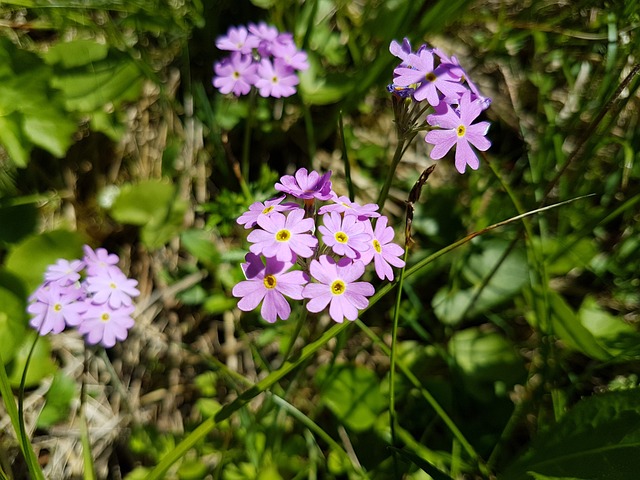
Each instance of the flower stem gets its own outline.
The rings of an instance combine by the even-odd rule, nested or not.
[[[383,186],[376,203],[379,205],[381,212],[387,198],[394,175],[397,167],[405,151],[405,147],[406,141],[403,137],[399,141],[395,151],[386,177]]]
[[[249,107],[245,128],[243,141],[241,167],[242,177],[246,185],[249,183],[250,155],[251,137],[255,115],[256,105],[256,90],[252,88],[249,95]]]

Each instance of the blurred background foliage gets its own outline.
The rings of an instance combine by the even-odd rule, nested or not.
[[[90,351],[85,369],[82,340],[68,333],[40,340],[29,373],[25,415],[47,478],[82,478],[81,446],[76,432],[80,378],[84,379],[91,400],[86,407],[98,477],[140,479],[204,420],[280,364],[294,327],[286,322],[267,326],[255,312],[240,316],[229,291],[243,277],[238,265],[246,252],[245,233],[234,221],[252,202],[270,197],[279,176],[301,166],[333,171],[334,189],[345,193],[343,155],[348,157],[358,198],[365,203],[375,201],[396,143],[387,85],[397,60],[388,53],[389,41],[408,37],[415,48],[425,41],[455,55],[493,103],[487,113],[493,145],[478,171],[457,175],[449,159],[440,161],[416,206],[410,266],[472,232],[526,211],[583,195],[590,196],[481,236],[421,269],[404,282],[397,347],[402,365],[419,381],[417,386],[404,375],[396,376],[397,454],[389,449],[389,333],[393,299],[388,295],[361,317],[368,329],[353,325],[256,401],[241,409],[186,452],[167,475],[178,479],[379,478],[549,478],[637,478],[640,411],[638,400],[640,277],[640,202],[639,55],[640,3],[607,1],[317,0],[204,1],[196,0],[19,0],[0,3],[0,322],[1,354],[14,386],[18,384],[32,340],[24,307],[48,264],[59,258],[77,258],[84,242],[118,253],[142,290],[136,326],[126,343],[104,353]],[[212,63],[222,56],[213,43],[228,27],[262,20],[292,33],[311,61],[295,97],[277,100],[258,98],[256,104],[218,94],[211,85]],[[430,161],[426,144],[418,137],[399,167],[385,209],[401,241],[406,195]],[[0,467],[21,479],[25,468],[6,421],[0,435]],[[244,186],[239,167],[249,112],[253,113],[249,184]],[[441,405],[470,444],[465,446],[425,400],[425,391]],[[328,329],[326,317],[305,324],[296,349]],[[341,148],[340,115],[344,120],[345,153]]]

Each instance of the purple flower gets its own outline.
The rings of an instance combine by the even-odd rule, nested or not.
[[[434,56],[433,52],[427,49],[423,49],[417,55],[413,54],[409,55],[407,60],[411,67],[398,66],[394,71],[394,75],[398,75],[394,79],[394,83],[399,86],[411,86],[414,84],[419,84],[413,95],[415,100],[421,101],[426,99],[430,105],[435,106],[439,104],[441,99],[437,92],[440,91],[444,97],[458,98],[467,89],[445,68],[434,68]]]
[[[331,170],[322,175],[315,171],[308,173],[306,168],[300,168],[295,174],[295,176],[287,175],[281,177],[280,182],[275,184],[275,189],[289,194],[297,198],[307,200],[316,199],[324,201],[331,199],[334,194],[331,189],[331,183],[329,179],[331,175]]]
[[[450,105],[446,105],[446,113],[438,115],[434,114],[427,117],[427,122],[433,126],[442,127],[442,130],[433,130],[426,133],[425,141],[434,145],[430,155],[432,159],[441,159],[456,144],[455,161],[455,166],[460,173],[464,173],[467,164],[474,170],[479,167],[479,160],[469,144],[484,152],[491,146],[491,142],[485,137],[490,126],[489,122],[483,121],[476,124],[470,123],[479,116],[482,111],[481,100],[470,101],[471,92],[467,91],[461,98],[459,108],[459,115]]]
[[[358,316],[359,311],[368,306],[368,299],[375,291],[372,285],[366,282],[355,282],[363,275],[365,267],[362,262],[343,258],[338,263],[330,257],[323,255],[317,260],[312,260],[310,267],[311,276],[320,283],[310,283],[305,286],[302,293],[303,297],[310,299],[306,308],[311,312],[316,313],[321,311],[329,305],[329,314],[334,321],[342,323],[344,319],[355,320]]]
[[[332,249],[335,254],[345,256],[352,259],[357,259],[365,251],[370,248],[369,242],[371,237],[366,231],[365,222],[361,221],[354,215],[345,215],[343,218],[339,213],[331,212],[322,216],[324,225],[320,226],[318,230],[322,235],[323,242]]]
[[[45,274],[45,280],[49,282],[54,282],[61,286],[66,286],[76,282],[80,279],[80,272],[85,266],[84,262],[80,260],[75,260],[69,261],[65,259],[59,259],[56,263],[48,267]]]
[[[55,334],[62,332],[66,325],[78,325],[82,320],[81,315],[87,308],[84,302],[80,300],[82,296],[82,292],[78,289],[72,286],[68,287],[63,287],[55,283],[51,283],[43,286],[36,291],[35,298],[35,302],[31,304],[27,307],[27,312],[35,316],[29,322],[32,327],[37,330],[40,335],[44,335],[51,332]]]
[[[290,42],[282,43],[278,41],[272,45],[272,55],[283,60],[285,64],[296,70],[300,70],[303,71],[308,69],[309,65],[306,52],[298,50],[296,46],[292,41]]]
[[[230,27],[226,36],[221,36],[216,39],[216,47],[223,50],[238,52],[245,54],[250,54],[253,48],[257,48],[261,40],[255,36],[250,34],[244,26],[240,26],[238,27]]]
[[[351,202],[347,196],[341,196],[333,199],[335,203],[322,206],[318,211],[320,215],[330,212],[342,213],[345,215],[350,215],[357,216],[358,220],[363,220],[367,218],[373,218],[381,216],[377,211],[379,207],[377,204],[367,204],[363,206],[355,202]]]
[[[407,66],[407,63],[409,55],[412,54],[411,46],[409,40],[405,37],[401,46],[396,40],[392,40],[390,44],[389,49],[390,53],[402,60],[401,66]]]
[[[135,323],[131,315],[135,311],[135,306],[122,306],[118,308],[112,308],[108,303],[97,305],[93,304],[89,306],[86,312],[83,316],[83,320],[78,327],[78,331],[85,336],[87,343],[94,345],[99,343],[108,348],[113,347],[117,341],[122,341],[126,339],[128,335],[128,331]]]
[[[244,55],[238,52],[233,52],[230,56],[215,64],[214,69],[216,75],[213,80],[213,84],[221,93],[226,94],[233,92],[234,95],[239,96],[247,94],[258,78],[256,74],[257,67],[250,55]]]
[[[262,302],[261,315],[266,321],[273,323],[279,318],[283,320],[287,320],[291,312],[290,305],[284,296],[297,300],[301,300],[303,287],[308,281],[307,275],[300,270],[288,271],[293,264],[289,262],[281,262],[274,257],[266,259],[266,266],[262,261],[260,257],[252,253],[248,253],[245,258],[248,262],[242,265],[247,280],[239,282],[232,290],[232,294],[236,297],[241,298],[238,303],[238,309],[245,311],[251,311]]]
[[[87,276],[88,275],[92,276],[99,275],[103,272],[110,269],[118,264],[119,258],[117,255],[110,253],[104,248],[99,248],[94,251],[91,247],[83,245],[84,255],[83,259],[86,265]]]
[[[263,230],[255,230],[249,233],[247,240],[252,243],[249,250],[255,254],[261,254],[267,257],[276,257],[277,260],[285,262],[295,262],[296,254],[304,258],[312,257],[318,240],[308,232],[314,228],[314,222],[312,218],[304,218],[304,209],[297,209],[290,212],[287,217],[278,212],[274,212],[270,216],[262,215],[258,217],[257,223]]]
[[[292,96],[296,91],[295,86],[300,82],[293,68],[288,65],[283,59],[276,58],[273,62],[266,58],[262,58],[257,69],[257,78],[255,81],[255,85],[262,97],[273,97],[278,98]]]
[[[264,203],[260,202],[256,202],[249,206],[249,210],[241,215],[237,220],[237,224],[244,225],[245,229],[253,228],[257,224],[257,220],[260,215],[269,215],[275,212],[282,212],[292,210],[299,207],[296,204],[288,202],[284,204],[279,204],[286,198],[286,194],[266,201]]]
[[[140,294],[139,290],[135,288],[138,283],[136,280],[127,278],[125,274],[118,269],[111,269],[103,272],[99,275],[87,277],[86,281],[87,285],[87,292],[92,293],[92,304],[102,304],[107,303],[113,309],[117,309],[123,306],[127,307],[132,305],[132,297],[136,297]]]
[[[388,220],[386,216],[382,216],[376,221],[375,231],[372,227],[370,222],[367,222],[367,232],[371,235],[370,248],[363,253],[360,259],[365,265],[369,264],[373,259],[376,273],[380,279],[384,280],[386,278],[391,282],[394,278],[394,274],[390,265],[397,267],[403,267],[406,263],[401,259],[397,257],[404,255],[404,250],[398,245],[392,242],[394,235],[394,231],[392,227],[387,226]]]

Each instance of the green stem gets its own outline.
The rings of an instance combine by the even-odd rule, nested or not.
[[[255,115],[256,105],[256,99],[257,91],[253,88],[252,88],[249,95],[249,106],[248,115],[246,121],[243,142],[241,161],[241,171],[244,182],[243,190],[245,190],[246,186],[249,182],[250,156],[251,137]]]
[[[18,395],[18,413],[20,440],[23,446],[23,451],[28,468],[32,478],[38,480],[44,480],[44,476],[38,462],[26,432],[26,428],[24,418],[24,402],[26,379],[31,359],[40,335],[38,334],[35,338],[27,357],[21,379]]]
[[[349,198],[352,202],[355,200],[355,192],[353,182],[352,182],[350,166],[345,136],[344,134],[343,113],[340,109],[339,116],[339,128],[341,140],[342,160],[343,158],[345,173],[345,180],[347,185]]]
[[[394,175],[397,167],[403,156],[405,149],[406,140],[403,138],[399,140],[386,177],[383,186],[376,203],[379,205],[381,212],[384,207],[384,204],[387,198]]]
[[[309,166],[311,166],[316,154],[315,137],[315,132],[311,112],[309,107],[310,106],[303,102],[302,107],[304,117],[306,134],[308,147],[309,162]]]

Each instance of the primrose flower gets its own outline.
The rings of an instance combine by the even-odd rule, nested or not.
[[[239,52],[243,54],[251,54],[253,48],[257,48],[261,40],[254,35],[250,34],[245,26],[233,27],[233,26],[228,29],[227,35],[218,37],[216,40],[216,47],[221,50],[233,51],[234,52]]]
[[[37,330],[40,335],[45,335],[51,332],[55,334],[62,332],[67,325],[77,325],[81,320],[80,315],[86,310],[86,306],[83,301],[79,301],[81,296],[77,289],[73,287],[65,287],[55,284],[48,284],[39,289],[36,293],[35,303],[30,304],[27,308],[27,312],[35,316],[30,321],[30,325]]]
[[[355,202],[350,201],[348,197],[344,196],[340,196],[334,199],[335,203],[322,206],[318,211],[320,215],[331,212],[343,213],[345,215],[351,215],[356,216],[359,220],[363,220],[367,218],[373,218],[381,216],[377,211],[379,207],[377,204],[367,204],[363,206]]]
[[[70,261],[65,259],[60,259],[54,264],[49,266],[45,274],[45,281],[54,282],[61,286],[66,286],[74,283],[80,279],[80,272],[86,265],[80,260],[74,260]]]
[[[288,213],[286,217],[282,213],[274,212],[269,216],[264,215],[258,216],[257,223],[261,228],[248,233],[247,240],[253,243],[249,250],[257,255],[261,254],[267,257],[274,257],[281,262],[295,262],[297,254],[305,259],[311,257],[317,244],[317,239],[309,233],[314,227],[314,222],[312,218],[304,218],[304,210],[299,208]]]
[[[117,255],[109,253],[105,248],[99,248],[94,251],[90,246],[84,245],[83,247],[84,255],[83,259],[86,265],[87,274],[92,276],[99,275],[103,272],[112,268],[117,268],[117,263],[119,262],[119,258]]]
[[[342,323],[345,318],[352,321],[358,318],[359,311],[368,306],[368,298],[376,291],[369,282],[356,282],[364,273],[365,267],[362,262],[343,258],[337,262],[332,258],[322,254],[318,260],[312,260],[310,267],[310,274],[319,283],[308,283],[304,288],[302,293],[303,297],[308,299],[307,308],[310,312],[317,313],[329,306],[329,314],[334,321]]]
[[[404,260],[397,258],[404,254],[404,250],[398,245],[392,242],[394,235],[394,231],[392,227],[387,226],[388,220],[386,216],[381,216],[376,223],[375,229],[372,228],[371,222],[367,222],[367,230],[371,237],[370,244],[371,248],[363,252],[360,259],[366,266],[373,260],[376,273],[381,280],[387,279],[391,282],[394,278],[394,274],[390,265],[397,267],[403,267],[405,264]]]
[[[359,258],[363,252],[370,248],[369,244],[370,236],[366,231],[365,222],[361,221],[354,215],[345,215],[343,218],[339,213],[331,212],[322,216],[323,220],[323,225],[319,226],[318,230],[322,235],[322,239],[325,244],[331,248],[334,253],[353,259]]]
[[[331,171],[326,172],[322,177],[316,170],[309,173],[306,168],[300,168],[295,174],[295,176],[287,175],[281,177],[280,182],[275,184],[275,189],[304,200],[308,200],[315,199],[325,201],[331,199],[333,195],[330,178]]]
[[[250,311],[254,309],[262,302],[261,315],[268,322],[273,323],[279,318],[285,321],[290,316],[291,308],[285,296],[296,300],[301,300],[303,287],[308,281],[308,275],[301,270],[287,271],[294,265],[290,262],[281,262],[274,257],[266,258],[264,265],[260,257],[252,253],[248,253],[245,258],[247,262],[242,265],[247,280],[241,282],[234,286],[232,293],[235,297],[241,298],[238,303],[238,309],[245,311]]]
[[[479,167],[479,161],[470,144],[481,151],[486,151],[492,144],[486,137],[490,123],[485,121],[472,124],[482,111],[482,104],[480,99],[471,102],[471,94],[468,90],[461,98],[459,108],[459,115],[450,105],[446,105],[446,113],[438,115],[434,114],[427,117],[427,121],[430,125],[443,128],[439,130],[433,130],[426,133],[425,141],[434,145],[430,155],[432,159],[441,159],[456,144],[455,165],[460,174],[464,172],[468,164],[474,170]]]
[[[270,96],[276,98],[292,96],[296,91],[295,86],[299,81],[294,69],[285,63],[282,59],[276,58],[273,62],[268,59],[262,59],[257,69],[258,77],[254,84],[262,97],[268,97]]]
[[[416,88],[413,94],[414,99],[418,101],[427,100],[430,105],[435,106],[440,103],[441,98],[438,92],[442,94],[443,98],[458,98],[466,89],[459,81],[448,69],[439,67],[434,69],[434,55],[432,51],[425,49],[418,54],[409,54],[407,62],[411,64],[411,67],[398,66],[394,71],[394,75],[398,75],[394,78],[394,83],[399,86],[410,86],[414,84],[420,84]]]
[[[78,332],[84,335],[87,343],[91,345],[101,344],[107,348],[113,347],[117,341],[122,341],[126,339],[128,335],[128,330],[133,327],[135,322],[131,316],[135,310],[135,306],[123,306],[119,308],[113,308],[107,303],[97,305],[93,304],[89,305],[87,310],[78,326]]]
[[[219,62],[214,65],[214,70],[216,75],[213,80],[213,85],[220,90],[221,93],[225,94],[233,92],[234,95],[239,96],[247,94],[258,79],[256,72],[257,67],[250,55],[244,55],[238,52],[232,52],[230,56]]]
[[[112,309],[117,309],[123,306],[127,307],[132,305],[132,297],[136,297],[140,294],[139,290],[135,288],[138,283],[136,280],[130,279],[118,269],[116,270],[108,270],[100,275],[90,276],[86,279],[87,287],[87,292],[92,293],[92,303],[97,304],[101,304],[108,303]]]
[[[249,206],[249,210],[241,215],[237,220],[237,224],[244,225],[245,229],[254,228],[257,224],[257,220],[260,215],[269,215],[274,212],[282,212],[291,210],[299,207],[295,204],[291,203],[280,204],[286,198],[286,194],[281,196],[265,201],[264,203],[260,202],[256,202]]]

